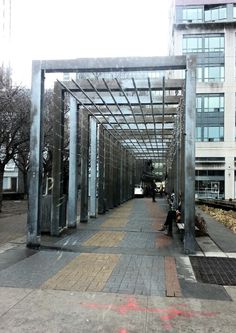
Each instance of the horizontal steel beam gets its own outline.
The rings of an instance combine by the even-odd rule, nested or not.
[[[129,104],[128,101],[122,96],[115,96],[116,103],[120,106],[140,106],[141,103],[142,106],[155,105],[162,105],[163,101],[162,97],[153,97],[153,101],[151,102],[149,97],[145,96],[140,96],[140,104],[135,96],[127,96],[129,101]],[[73,94],[86,106],[94,106],[93,104],[97,106],[104,106],[105,104],[109,106],[116,106],[116,105],[111,97],[107,97],[107,96],[103,97],[104,101],[100,101],[102,100],[98,98],[91,98],[93,102],[93,103],[86,98],[81,95],[81,94],[77,93]],[[165,99],[165,105],[179,105],[181,96],[166,96]]]
[[[148,80],[135,78],[134,77],[136,86],[138,92],[153,91],[163,91],[163,79],[150,79],[151,85],[149,89]],[[165,90],[171,90],[178,91],[184,89],[184,80],[180,79],[169,79],[165,81]],[[104,83],[101,79],[90,79],[90,81],[97,91],[102,92],[107,92],[107,88]],[[119,79],[122,83],[122,87],[125,92],[134,92],[135,90],[131,79]],[[94,92],[94,88],[92,88],[91,84],[85,79],[80,79],[75,81],[82,87],[83,91],[88,92]],[[117,85],[115,80],[110,79],[106,79],[106,82],[112,92],[121,92],[121,88]],[[71,81],[64,81],[63,83],[73,92],[80,92],[81,90]]]
[[[167,70],[177,70],[186,69],[186,56],[171,56],[169,57],[131,57],[109,58],[86,58],[55,60],[34,60],[33,63],[38,63],[42,70],[45,70],[45,72],[84,72],[108,72],[115,71],[113,72],[128,71],[144,71]]]
[[[136,106],[134,107],[133,108],[133,113],[127,108],[122,107],[122,113],[118,111],[116,107],[110,107],[113,116],[129,116],[133,115],[134,116],[138,116],[142,115],[141,110],[140,112],[140,107]],[[143,107],[143,112],[145,116],[161,115],[161,117],[163,113],[163,109],[161,108],[153,107],[153,112],[152,112],[150,107],[147,108]],[[178,108],[172,107],[165,107],[164,114],[167,115],[176,115],[178,112]],[[112,114],[103,106],[100,106],[99,108],[101,112],[104,116],[108,116]],[[94,115],[96,116],[101,114],[95,110],[91,110]]]
[[[139,124],[154,124],[153,122],[153,118],[152,116],[148,116],[148,118],[145,114],[145,117],[141,116],[136,116],[135,119],[132,115],[130,116],[126,116],[126,120],[128,121],[129,125],[138,123]],[[107,116],[107,121],[103,120],[105,119],[100,119],[103,116],[99,115],[101,116],[96,116],[100,121],[102,123],[117,124],[122,125],[127,124],[127,123],[122,116],[116,117],[114,118],[111,114],[108,118]],[[171,116],[165,116],[164,118],[165,124],[170,123],[170,124],[175,122],[175,118]],[[154,118],[154,122],[157,123],[161,123],[163,122],[163,118],[160,116],[155,116]]]

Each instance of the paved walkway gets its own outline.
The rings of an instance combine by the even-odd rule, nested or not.
[[[202,283],[196,280],[189,257],[183,254],[183,243],[175,230],[173,239],[158,230],[166,218],[167,205],[165,199],[159,199],[155,204],[149,198],[131,200],[95,219],[91,219],[87,224],[80,224],[75,232],[66,233],[59,238],[43,236],[40,252],[26,249],[24,236],[0,246],[0,332],[115,332],[120,333],[143,332],[195,332],[196,326],[199,332],[234,332],[236,321],[234,314],[235,310],[236,292],[235,287]],[[206,237],[197,238],[199,246],[196,256],[210,256],[235,257],[235,236],[230,231],[234,245],[225,252],[223,247],[219,248],[212,238]],[[222,239],[223,230],[218,238]],[[224,306],[222,311],[222,301]]]

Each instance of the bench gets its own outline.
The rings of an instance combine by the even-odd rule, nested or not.
[[[176,223],[178,229],[181,235],[181,240],[183,240],[184,232],[184,223]],[[195,231],[198,231],[199,229],[196,225],[195,227]]]

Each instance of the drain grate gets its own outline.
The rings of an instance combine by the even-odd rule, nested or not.
[[[221,285],[230,286],[236,286],[236,258],[208,257],[190,257],[190,259],[197,281],[205,283]]]

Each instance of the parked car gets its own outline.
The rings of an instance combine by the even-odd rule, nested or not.
[[[134,196],[137,197],[143,197],[144,195],[144,190],[142,186],[143,185],[135,185],[134,190]]]

